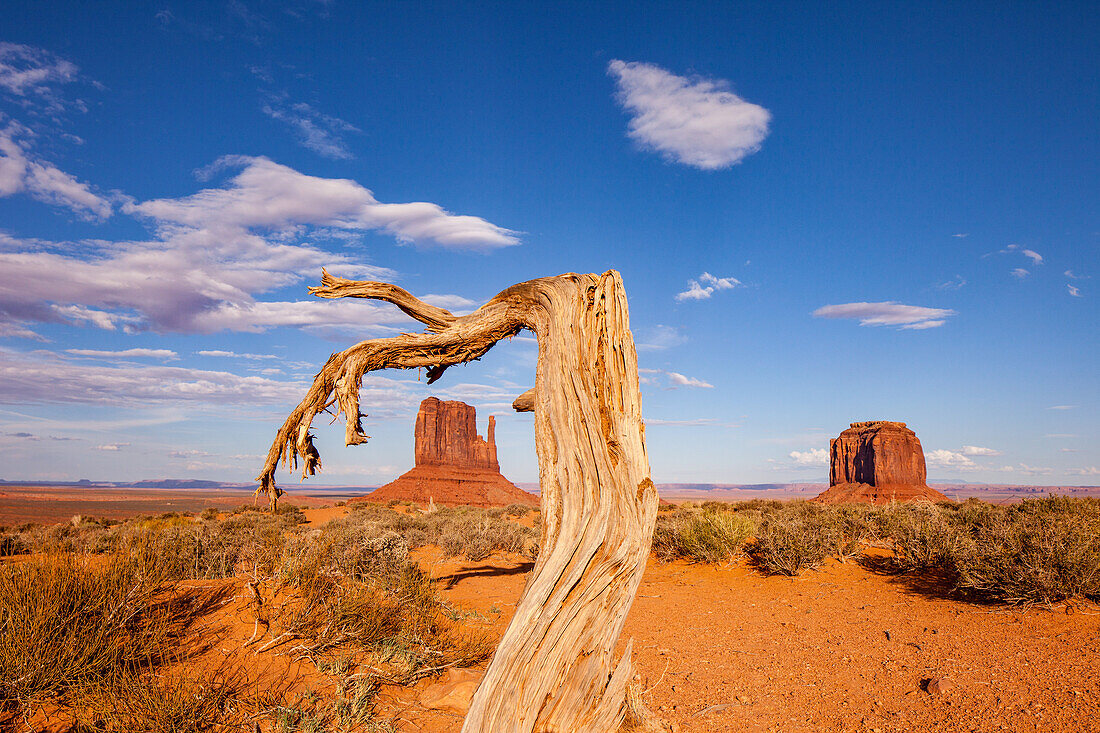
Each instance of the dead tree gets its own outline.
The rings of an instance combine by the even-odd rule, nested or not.
[[[309,289],[320,298],[359,297],[389,301],[427,326],[427,332],[365,341],[329,358],[304,399],[279,430],[258,480],[275,510],[280,492],[273,477],[278,463],[303,461],[303,477],[314,474],[321,462],[309,431],[314,418],[333,403],[346,419],[346,445],[364,443],[358,394],[363,373],[384,368],[427,368],[428,383],[436,381],[448,367],[480,358],[497,342],[527,328],[535,334],[539,348],[535,387],[517,399],[516,410],[533,410],[541,489],[542,533],[537,564],[468,711],[463,733],[607,732],[617,730],[637,707],[627,702],[627,688],[633,677],[630,643],[617,663],[612,654],[639,584],[649,552],[658,501],[646,455],[635,346],[629,327],[626,294],[618,271],[598,275],[572,273],[520,283],[506,289],[471,314],[457,317],[387,283],[350,281],[323,273],[322,286]]]

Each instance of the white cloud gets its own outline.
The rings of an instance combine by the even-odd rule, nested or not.
[[[991,448],[976,446],[969,446],[963,445],[961,453],[967,456],[997,456],[1002,455],[1002,452]]]
[[[1071,469],[1066,472],[1073,475],[1088,476],[1100,476],[1100,468],[1093,466],[1089,466],[1078,469]]]
[[[1015,467],[1006,467],[1007,469],[1033,475],[1047,475],[1053,473],[1053,469],[1048,467],[1036,467],[1030,466],[1024,463],[1020,463]]]
[[[1024,256],[1030,258],[1035,265],[1043,264],[1044,260],[1042,256],[1038,253],[1033,250],[1029,249],[1023,249],[1021,252]]]
[[[53,87],[75,81],[78,77],[78,67],[73,63],[58,57],[42,49],[24,45],[5,42],[0,42],[0,89],[20,98],[45,104],[47,110],[56,111],[60,104]]]
[[[12,195],[25,192],[34,198],[49,204],[67,208],[86,218],[103,220],[112,214],[111,204],[106,199],[92,191],[89,185],[76,180],[73,176],[38,158],[30,152],[30,131],[18,123],[12,122],[0,131],[0,197]]]
[[[162,231],[173,233],[181,226],[206,231],[226,227],[235,230],[262,229],[288,232],[301,225],[316,225],[355,230],[383,229],[403,242],[459,249],[487,250],[519,243],[516,234],[475,216],[455,215],[432,203],[420,202],[388,204],[377,201],[370,190],[351,180],[321,178],[307,175],[262,157],[227,156],[216,162],[214,168],[241,167],[241,171],[229,180],[227,187],[208,189],[184,198],[155,200],[126,206],[126,211],[152,219]]]
[[[691,79],[675,75],[653,64],[612,60],[607,71],[617,81],[617,99],[631,115],[627,134],[645,148],[658,151],[671,160],[706,170],[728,168],[759,149],[767,133],[771,115],[765,108],[744,100],[729,90],[729,83],[723,80],[698,77]]]
[[[1074,409],[1078,406],[1074,405],[1054,405],[1045,408],[1051,410],[1057,410],[1061,411]]]
[[[1082,297],[1079,288],[1067,283],[1067,290],[1069,294],[1074,297]]]
[[[1066,270],[1064,273],[1065,276],[1071,279],[1090,279],[1091,276],[1085,275],[1080,275],[1076,274],[1071,270]]]
[[[212,457],[215,455],[205,451],[194,449],[189,450],[177,450],[169,451],[168,456],[173,458],[190,459],[202,457]]]
[[[64,352],[78,356],[101,358],[128,358],[143,357],[167,359],[175,359],[179,356],[175,351],[164,349],[133,348],[122,350],[68,349]]]
[[[959,470],[977,470],[983,468],[977,464],[967,455],[963,452],[959,452],[942,449],[936,449],[926,453],[926,457],[927,463],[933,466],[943,468],[951,468]]]
[[[78,403],[141,407],[153,403],[175,402],[244,403],[248,404],[295,403],[304,395],[306,384],[293,382],[279,382],[256,376],[241,376],[227,372],[127,363],[96,365],[63,359],[53,354],[40,352],[28,354],[0,349],[0,403],[16,404],[39,403]]]
[[[357,127],[339,118],[321,113],[305,103],[290,103],[282,96],[263,106],[263,112],[272,118],[288,125],[295,131],[301,145],[325,157],[332,159],[350,159],[354,157],[343,138],[342,133],[360,131]]]
[[[251,360],[257,360],[280,359],[281,357],[275,355],[265,354],[239,353],[231,351],[219,350],[201,350],[196,352],[197,355],[209,357],[214,357],[237,358]]]
[[[1019,279],[1023,279],[1029,276],[1030,272],[1026,269],[1022,268],[1015,268],[1010,272],[1013,276]]]
[[[967,284],[967,281],[958,274],[954,278],[948,281],[942,282],[936,285],[937,289],[951,291],[958,290]]]
[[[403,239],[430,242],[453,248],[490,248],[516,242],[514,234],[476,217],[450,215],[434,204],[379,204],[367,189],[352,181],[310,177],[262,158],[236,158],[218,163],[244,167],[224,187],[207,189],[188,197],[124,204],[123,212],[147,218],[160,236],[153,241],[81,242],[75,246],[28,240],[19,252],[15,238],[5,236],[0,254],[0,323],[7,334],[33,335],[29,323],[72,321],[109,329],[205,332],[224,330],[260,331],[275,326],[307,326],[363,329],[409,323],[409,319],[391,306],[359,301],[262,302],[256,299],[259,294],[300,282],[304,273],[317,274],[323,265],[342,276],[393,280],[395,272],[340,254],[326,251],[312,243],[317,226],[329,231],[363,231],[382,228]],[[455,296],[433,296],[445,300]]]
[[[698,279],[689,280],[689,289],[674,296],[677,301],[709,299],[714,292],[718,290],[732,289],[740,285],[740,281],[733,277],[723,278],[717,277],[705,271]]]
[[[957,233],[952,235],[953,237],[958,238],[965,238],[970,235],[967,233]]]
[[[797,465],[804,466],[825,466],[829,465],[829,451],[824,448],[815,448],[807,451],[790,451],[789,456]]]
[[[712,389],[713,385],[704,381],[678,373],[670,371],[666,373],[670,383],[676,387],[688,387]]]
[[[893,301],[884,302],[858,302],[824,306],[814,311],[812,315],[818,318],[841,319],[856,319],[864,326],[894,326],[904,329],[918,330],[942,326],[945,322],[945,318],[956,314],[955,310],[933,308],[900,304]]]
[[[128,442],[124,442],[122,443],[105,444],[94,446],[92,450],[108,452],[118,452],[123,448],[132,445]]]

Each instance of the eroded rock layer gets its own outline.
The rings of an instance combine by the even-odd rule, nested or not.
[[[830,488],[816,499],[828,503],[851,502],[883,503],[916,499],[947,500],[943,494],[927,486],[925,459],[919,439],[903,422],[881,421],[854,422],[835,439],[830,441]]]
[[[441,401],[435,398],[427,398],[421,403],[415,426],[415,465],[413,469],[368,495],[350,501],[388,502],[395,499],[426,504],[430,500],[442,505],[464,505],[480,507],[504,506],[515,503],[537,506],[540,498],[515,486],[500,473],[495,442],[495,418],[490,415],[485,439],[476,433],[476,412],[474,407],[459,401]]]

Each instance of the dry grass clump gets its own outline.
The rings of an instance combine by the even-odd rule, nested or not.
[[[348,532],[357,527],[374,537],[393,532],[403,537],[410,549],[428,545],[438,545],[447,557],[464,556],[473,561],[484,560],[495,552],[509,552],[523,554],[533,559],[537,555],[539,531],[503,518],[512,509],[508,506],[502,512],[465,507],[441,507],[432,513],[412,514],[399,513],[376,505],[357,503],[352,513],[346,517],[332,520],[323,528],[324,532]]]
[[[221,600],[220,592],[172,588],[145,574],[123,557],[103,563],[92,563],[65,556],[50,555],[40,559],[0,567],[0,709],[12,715],[70,695],[89,695],[120,680],[179,660],[191,650],[185,639],[194,622]]]
[[[708,508],[697,510],[689,508],[659,516],[653,538],[653,548],[658,557],[664,560],[683,558],[702,563],[722,563],[735,559],[743,553],[746,542],[752,537],[756,527],[751,520],[727,510]]]
[[[361,533],[355,542],[345,542],[351,533],[345,528],[341,534],[321,532],[303,536],[289,545],[281,577],[284,585],[294,588],[298,594],[276,621],[283,639],[293,641],[313,656],[350,644],[371,653],[378,664],[388,666],[390,679],[406,683],[448,666],[470,666],[490,657],[494,645],[487,635],[457,626],[448,616],[432,582],[415,563],[407,561],[408,547],[402,536],[394,532],[373,538]]]

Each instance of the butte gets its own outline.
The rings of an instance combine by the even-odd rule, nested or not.
[[[837,438],[830,441],[830,488],[816,497],[815,501],[826,503],[859,502],[880,504],[895,501],[926,499],[934,502],[948,500],[945,495],[927,486],[925,458],[919,439],[903,422],[879,421],[853,422]]]
[[[442,401],[430,396],[421,403],[415,425],[415,465],[411,470],[367,495],[349,501],[386,502],[396,500],[456,506],[492,507],[512,504],[539,505],[539,498],[517,487],[500,473],[495,440],[495,417],[489,417],[486,439],[476,433],[476,412],[474,407],[460,401]]]

